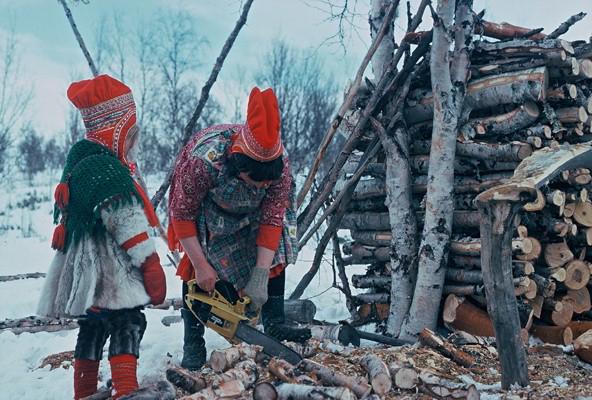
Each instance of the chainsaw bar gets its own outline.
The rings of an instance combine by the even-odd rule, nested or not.
[[[277,357],[281,358],[295,366],[303,359],[298,353],[284,345],[276,339],[260,331],[244,322],[238,323],[238,327],[234,336],[249,344],[262,346],[264,353],[272,357]]]

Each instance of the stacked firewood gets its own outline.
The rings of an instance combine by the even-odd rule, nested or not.
[[[455,329],[465,329],[474,334],[492,336],[493,332],[486,310],[480,259],[479,215],[473,200],[479,193],[508,181],[519,163],[539,149],[592,140],[592,44],[582,41],[571,42],[538,34],[529,38],[508,38],[495,42],[477,41],[471,57],[471,73],[465,101],[466,123],[459,132],[456,150],[454,214],[445,285],[443,291],[445,298],[444,321]],[[570,325],[574,319],[592,318],[589,289],[592,255],[587,249],[592,245],[592,177],[589,168],[566,171],[540,191],[516,218],[513,244],[514,282],[523,327],[542,339],[554,343],[569,344],[578,336]],[[389,311],[390,259],[398,253],[396,248],[391,249],[391,230],[386,200],[384,155],[380,155],[367,166],[364,177],[358,185],[339,228],[350,230],[352,240],[343,244],[344,264],[368,264],[367,274],[352,276],[353,287],[369,290],[354,297],[359,323],[385,320]],[[409,138],[413,202],[419,233],[421,233],[426,205],[425,199],[431,142],[433,103],[429,75],[420,73],[411,83],[411,88],[406,98],[404,112]],[[343,170],[343,180],[354,172],[361,156],[352,155]],[[349,123],[355,124],[357,112],[351,109]]]

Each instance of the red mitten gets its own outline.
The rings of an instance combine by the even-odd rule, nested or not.
[[[151,304],[158,305],[164,302],[166,294],[166,281],[164,272],[161,266],[159,257],[157,253],[152,253],[144,262],[140,267],[144,277],[144,284],[146,291],[150,298]]]

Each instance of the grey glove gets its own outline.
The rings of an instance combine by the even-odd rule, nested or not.
[[[243,290],[243,295],[250,297],[250,303],[246,309],[250,312],[255,312],[267,302],[268,298],[268,290],[269,270],[261,267],[255,267],[252,271],[251,276],[249,281]]]

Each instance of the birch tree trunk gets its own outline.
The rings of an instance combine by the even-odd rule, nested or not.
[[[412,206],[411,173],[409,161],[409,155],[408,136],[406,130],[401,126],[395,129],[393,138],[378,130],[383,147],[386,153],[386,179],[385,183],[387,197],[386,204],[388,208],[391,231],[391,250],[390,254],[391,268],[390,308],[387,324],[387,332],[395,337],[399,336],[400,330],[411,303],[417,270],[416,258],[417,250],[417,223]]]
[[[395,45],[394,38],[394,20],[397,16],[397,11],[394,17],[388,22],[388,26],[385,34],[372,59],[372,70],[375,78],[373,82],[377,83],[387,68],[393,57]],[[399,3],[399,0],[372,0],[369,21],[371,38],[374,39],[377,35],[384,21],[386,15],[386,11],[393,2]]]
[[[433,39],[430,64],[432,85],[434,96],[434,118],[428,177],[426,212],[421,244],[419,248],[418,277],[409,314],[404,323],[399,337],[408,339],[417,338],[424,328],[435,329],[442,292],[448,255],[448,247],[452,228],[454,165],[456,142],[464,100],[469,70],[469,48],[473,29],[472,0],[461,0],[455,11],[455,0],[438,0],[437,15],[433,15],[434,21]],[[449,52],[454,37],[454,60],[450,66]],[[452,25],[456,13],[456,24]]]

